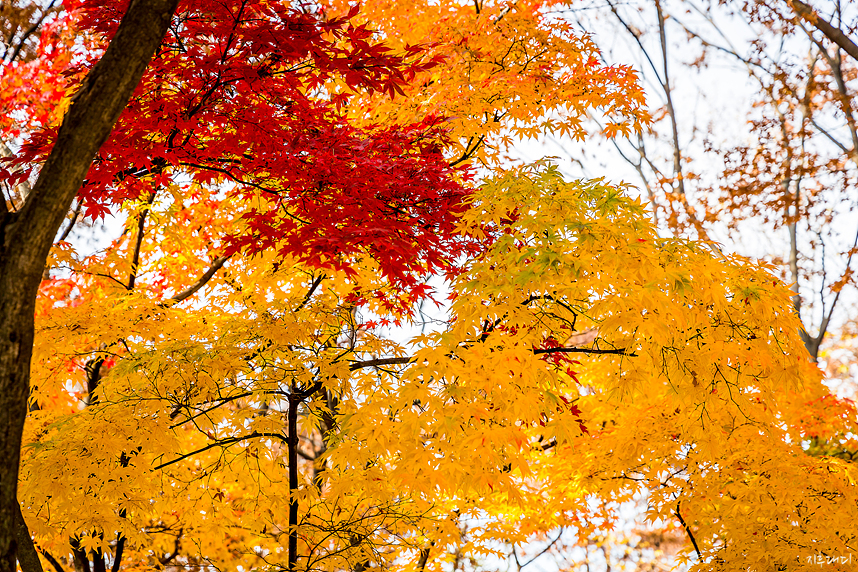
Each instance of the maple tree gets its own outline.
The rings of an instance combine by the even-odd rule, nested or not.
[[[805,454],[807,435],[851,444],[855,413],[846,402],[833,401],[803,349],[789,291],[764,267],[687,240],[659,237],[642,204],[602,180],[568,181],[549,163],[504,168],[512,142],[543,133],[584,137],[585,114],[596,108],[610,119],[608,134],[630,134],[648,124],[642,93],[629,67],[601,65],[595,45],[544,10],[551,2],[412,3],[403,11],[379,0],[354,9],[339,3],[290,4],[246,0],[183,2],[124,111],[76,191],[76,208],[48,258],[49,275],[38,289],[30,400],[17,496],[41,562],[18,559],[26,572],[44,564],[58,571],[184,567],[307,570],[440,570],[497,554],[501,544],[523,545],[559,528],[591,536],[618,520],[616,503],[648,490],[649,516],[677,523],[699,570],[814,568],[807,554],[832,554],[854,542],[855,469],[840,457]],[[45,174],[63,140],[58,118],[83,106],[76,90],[120,24],[126,5],[66,4],[68,24],[89,48],[76,56],[51,48],[31,69],[52,78],[54,91],[26,96],[20,64],[7,67],[3,95],[33,122],[4,126],[4,138],[27,137],[14,159],[4,164],[7,190]],[[100,217],[123,212],[122,229],[107,246],[89,254],[73,237],[78,219]],[[419,306],[435,302],[445,315],[433,328],[407,340],[398,328],[421,323]],[[10,209],[20,216],[40,197],[38,181],[21,207],[9,191]],[[79,46],[44,33],[44,46]]]
[[[634,169],[630,173],[651,202],[653,219],[663,232],[687,236],[716,238],[725,249],[768,259],[794,291],[793,303],[804,324],[800,332],[808,353],[822,365],[828,385],[841,397],[854,397],[855,247],[854,206],[855,202],[854,59],[850,55],[856,31],[854,5],[837,2],[781,2],[757,1],[709,3],[686,0],[678,1],[590,4],[567,15],[585,29],[598,30],[599,45],[610,55],[637,61],[652,95],[653,130],[623,140],[615,139],[606,146]],[[854,447],[835,438],[809,436],[808,452],[853,459]]]

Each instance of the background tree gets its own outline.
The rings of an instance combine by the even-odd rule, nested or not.
[[[723,245],[777,262],[796,293],[794,302],[805,323],[805,345],[815,359],[841,305],[851,301],[840,294],[851,285],[856,233],[850,226],[849,214],[856,202],[855,167],[854,69],[857,62],[848,54],[855,15],[837,2],[820,9],[825,13],[812,18],[805,3],[755,2],[712,4],[687,2],[610,6],[597,21],[616,24],[640,59],[641,68],[664,107],[653,110],[663,126],[656,122],[652,137],[631,138],[615,147],[639,173],[639,179],[654,205],[654,219],[672,232],[717,238]],[[717,110],[722,104],[707,97],[706,84],[724,72],[706,71],[712,66],[731,66],[749,75],[755,97],[746,103],[748,127],[712,119],[701,110]],[[773,229],[785,242],[753,250],[741,245],[751,227]],[[698,83],[685,71],[689,66],[704,70]],[[679,88],[671,87],[671,72],[687,80]],[[581,12],[580,21],[597,30],[589,12]],[[676,88],[682,95],[684,110],[674,102]],[[713,155],[723,161],[717,166],[711,164]],[[764,250],[784,246],[785,253]]]
[[[818,3],[809,9],[806,4],[779,2],[668,2],[571,6],[561,14],[589,31],[608,57],[635,59],[643,76],[656,120],[652,132],[624,140],[617,138],[604,147],[631,166],[627,175],[653,203],[653,217],[663,233],[715,239],[726,249],[773,261],[786,282],[793,283],[795,308],[802,315],[804,344],[814,359],[819,359],[840,396],[854,395],[854,349],[849,332],[856,313],[853,275],[856,233],[853,212],[856,206],[854,132],[854,59],[849,55],[855,34],[855,15],[850,4]],[[851,458],[853,452],[836,438],[820,441],[811,434],[808,450]],[[568,141],[560,144],[580,162],[592,149],[576,150]],[[741,77],[747,77],[747,92],[741,88]]]

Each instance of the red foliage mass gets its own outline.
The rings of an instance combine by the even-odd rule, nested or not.
[[[419,276],[446,268],[474,244],[453,232],[468,193],[469,170],[450,167],[442,152],[446,143],[442,119],[430,117],[411,125],[355,126],[346,115],[352,90],[382,91],[394,95],[419,72],[438,64],[420,59],[420,49],[412,46],[396,56],[365,26],[350,23],[358,9],[339,19],[264,0],[194,0],[182,4],[163,44],[108,141],[104,144],[79,194],[89,217],[103,216],[112,205],[152,193],[152,183],[167,183],[179,171],[202,183],[224,184],[225,192],[247,199],[248,209],[242,215],[250,231],[229,237],[227,250],[253,254],[269,247],[320,266],[332,266],[348,270],[359,256],[373,256],[385,276],[402,287],[417,288]],[[128,2],[81,1],[77,12],[79,28],[111,38]],[[56,131],[49,128],[33,135],[15,162],[26,167],[37,163],[49,154]],[[342,80],[349,88],[334,88],[331,80]]]

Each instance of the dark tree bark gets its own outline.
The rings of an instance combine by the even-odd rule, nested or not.
[[[17,551],[17,558],[23,572],[44,572],[36,549],[31,537],[19,505],[16,503],[18,510],[16,517],[17,524],[16,539],[18,544]]]
[[[23,425],[27,411],[30,365],[33,344],[35,299],[50,247],[97,152],[108,136],[164,36],[179,0],[132,0],[116,34],[102,58],[86,77],[61,125],[55,145],[23,207],[17,212],[8,212],[4,201],[0,201],[0,572],[16,572],[16,524],[19,508],[16,493]]]

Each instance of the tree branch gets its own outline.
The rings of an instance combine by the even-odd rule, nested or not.
[[[228,446],[243,441],[256,438],[275,438],[282,441],[286,440],[280,433],[269,433],[255,432],[248,435],[219,440],[206,446],[186,454],[180,456],[154,467],[153,470],[159,470],[166,467],[198,454],[219,446]]]
[[[481,135],[473,146],[470,146],[473,138],[470,139],[462,156],[458,159],[448,164],[452,167],[467,160],[471,158],[478,149],[485,139],[485,135]]]
[[[292,312],[297,312],[307,304],[315,291],[326,276],[323,273],[313,280],[309,289],[307,293],[302,301]]]
[[[70,234],[74,226],[78,219],[81,212],[82,207],[82,203],[79,201],[73,213],[73,215],[68,225],[59,238],[56,242],[62,242],[66,240]]]
[[[525,563],[519,565],[519,569],[523,568],[529,565],[546,553],[560,540],[564,531],[563,527],[561,527],[558,536],[552,541],[538,554]]]
[[[420,555],[417,563],[416,570],[419,572],[423,572],[427,563],[429,556],[430,552],[430,548],[424,548],[420,550]]]
[[[354,371],[366,367],[374,367],[386,365],[392,365],[407,364],[413,361],[413,357],[399,357],[395,358],[383,358],[372,360],[352,362],[349,367],[350,371]]]
[[[792,6],[796,14],[819,30],[830,40],[840,47],[854,59],[858,62],[858,46],[838,28],[834,27],[831,23],[819,16],[811,6],[799,0],[791,0]]]
[[[48,14],[50,13],[57,1],[58,0],[51,0],[48,6],[44,8],[40,16],[21,36],[15,49],[7,61],[7,63],[15,62],[15,60],[23,49],[29,36],[36,32],[41,25]]]
[[[638,357],[637,353],[629,353],[627,349],[623,348],[605,349],[573,347],[559,347],[557,348],[540,348],[532,350],[535,355],[555,353],[572,353],[621,355],[631,357]],[[396,357],[394,358],[382,358],[371,360],[352,362],[349,367],[350,371],[354,371],[366,367],[374,367],[388,365],[404,365],[414,362],[414,357]]]
[[[287,415],[288,429],[288,436],[286,440],[288,451],[289,506],[288,519],[288,548],[287,559],[289,572],[296,572],[298,557],[298,512],[299,508],[298,499],[299,480],[298,461],[298,449],[299,439],[297,426],[298,408],[303,399],[298,395],[293,384],[289,401],[289,407]]]
[[[616,8],[616,6],[609,0],[607,5],[610,7],[611,11],[629,34],[634,38],[638,46],[649,64],[655,75],[658,82],[663,85],[664,83],[658,70],[650,56],[648,51],[644,46],[640,38],[639,33],[633,30],[631,26],[624,20]]]
[[[176,536],[174,543],[173,552],[169,554],[165,554],[163,558],[159,557],[158,560],[161,565],[165,566],[168,564],[178,556],[181,544],[181,540],[183,536],[183,528],[180,528]]]
[[[551,439],[551,440],[545,443],[540,445],[540,448],[544,451],[542,452],[546,452],[553,448],[557,446],[557,442],[556,439]]]
[[[211,266],[195,283],[185,290],[162,303],[162,306],[172,305],[183,301],[193,295],[209,282],[216,272],[230,259],[232,255],[217,257],[213,262]]]
[[[560,347],[556,348],[544,348],[534,349],[533,353],[537,355],[541,354],[558,353],[574,353],[597,354],[604,354],[621,355],[631,357],[636,357],[639,355],[635,353],[628,353],[627,349],[623,348],[605,349],[571,347],[570,347]]]
[[[116,547],[114,553],[114,557],[111,572],[119,572],[126,542],[126,536],[120,532],[117,534]],[[127,468],[130,458],[123,453],[122,456],[122,466]],[[127,515],[126,509],[122,508],[119,512],[119,516],[124,519]]]
[[[51,554],[44,550],[39,550],[39,551],[51,565],[52,565],[56,572],[65,572],[62,566]]]
[[[703,558],[700,551],[695,538],[692,533],[690,528],[681,515],[680,510],[680,503],[678,502],[674,513],[682,525],[688,536],[694,548],[700,562],[703,562]]]
[[[80,547],[80,539],[73,537],[70,543],[73,553],[74,565],[76,572],[80,571],[85,572],[91,572],[88,556]]]
[[[157,191],[153,191],[147,201],[146,207],[138,214],[137,227],[137,235],[136,235],[130,274],[128,283],[127,290],[131,291],[134,287],[137,275],[141,250],[144,237],[145,225],[145,221],[148,213],[157,195]]]
[[[302,401],[314,394],[321,389],[323,385],[321,381],[318,381],[309,387],[303,390],[299,390],[294,387],[290,394],[293,398]]]
[[[126,539],[125,535],[119,534],[117,542],[114,556],[114,560],[113,564],[111,568],[111,572],[119,572],[125,544],[126,543]]]
[[[254,392],[245,392],[240,394],[225,398],[218,402],[214,405],[195,414],[188,417],[184,420],[180,422],[170,426],[170,429],[174,429],[195,419],[230,402],[246,397],[252,396]],[[183,405],[179,404],[171,413],[169,417],[172,420],[178,416],[182,409]]]
[[[818,352],[818,349],[822,342],[826,333],[832,317],[839,300],[842,288],[837,291],[831,306],[821,322],[817,336],[813,340],[814,349]],[[855,241],[854,239],[853,245],[849,252],[846,263],[846,268],[845,272],[848,274],[851,269],[851,262],[858,246],[858,232],[856,232]],[[817,357],[814,352],[814,357]]]

